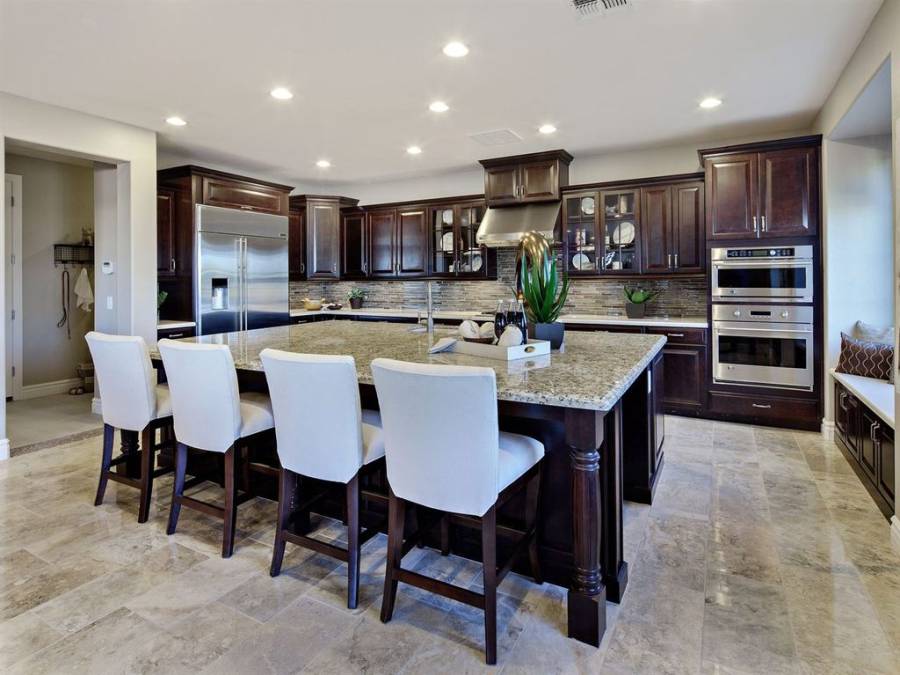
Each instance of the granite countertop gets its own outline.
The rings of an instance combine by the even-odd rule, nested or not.
[[[563,323],[589,325],[607,325],[672,328],[708,328],[708,322],[705,316],[687,316],[683,317],[661,316],[650,316],[639,319],[631,319],[622,315],[576,314],[563,314],[559,320]],[[300,309],[294,309],[289,312],[293,318],[320,315],[333,315],[379,317],[412,318],[425,315],[424,310],[376,308],[363,308],[356,311],[346,307],[339,310],[326,310],[311,311]],[[478,321],[486,321],[493,320],[493,316],[484,312],[456,310],[440,310],[434,312],[434,319],[459,320],[472,319]]]
[[[539,357],[508,362],[452,353],[427,354],[432,341],[447,335],[455,335],[455,329],[436,329],[433,337],[424,332],[411,332],[408,325],[384,323],[360,323],[327,321],[183,339],[180,341],[226,344],[230,347],[238,370],[263,371],[258,353],[266,347],[295,352],[325,354],[348,354],[355,357],[359,382],[372,384],[370,362],[376,357],[388,357],[411,362],[483,366],[492,367],[497,375],[498,400],[604,411],[610,410],[667,342],[665,336],[595,332],[573,332],[566,335],[565,351]],[[154,347],[150,354],[158,359],[159,353]]]

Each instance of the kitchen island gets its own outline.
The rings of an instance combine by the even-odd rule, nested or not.
[[[505,362],[452,353],[428,354],[432,341],[455,331],[437,329],[433,337],[400,324],[329,321],[191,338],[187,341],[228,345],[232,352],[242,388],[265,390],[265,378],[259,354],[265,348],[315,354],[348,354],[355,358],[363,406],[377,406],[369,363],[378,356],[422,363],[489,366],[496,372],[499,416],[503,428],[532,434],[543,442],[546,448],[539,524],[541,562],[546,580],[568,587],[568,632],[570,636],[598,647],[606,626],[605,600],[619,601],[627,583],[627,564],[623,559],[622,532],[623,473],[622,452],[623,425],[622,400],[627,396],[649,398],[653,380],[650,374],[666,340],[663,336],[637,334],[571,333],[566,336],[565,350],[541,357]],[[462,533],[454,538],[454,552],[477,557],[477,542]],[[627,416],[628,424],[650,426],[655,414]],[[439,432],[465,435],[465,430],[448,429]],[[636,434],[650,434],[649,428],[637,428]],[[155,365],[162,367],[157,353],[152,354]],[[513,500],[508,505],[512,511],[517,507]]]

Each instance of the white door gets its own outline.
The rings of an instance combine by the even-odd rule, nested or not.
[[[5,225],[5,244],[6,258],[4,262],[5,278],[5,305],[6,310],[5,323],[5,348],[6,358],[5,389],[7,397],[12,397],[17,390],[15,378],[22,375],[15,370],[15,350],[16,326],[15,321],[19,319],[15,301],[16,295],[15,288],[17,275],[15,267],[18,263],[15,254],[18,243],[16,239],[21,228],[21,176],[6,175],[4,195]]]

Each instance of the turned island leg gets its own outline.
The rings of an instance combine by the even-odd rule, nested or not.
[[[606,628],[606,591],[600,570],[601,536],[600,452],[604,437],[604,414],[589,410],[567,409],[565,415],[566,442],[570,450],[572,483],[573,535],[573,577],[567,597],[568,623],[568,636],[598,647]]]

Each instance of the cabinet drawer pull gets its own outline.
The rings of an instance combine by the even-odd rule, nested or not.
[[[240,205],[240,208],[243,210],[253,210],[253,207],[249,205]]]
[[[681,338],[685,336],[685,334],[683,333],[667,333],[667,336],[670,337],[676,337]]]
[[[672,256],[671,252],[667,257],[668,263],[668,267],[669,269],[673,269]]]
[[[176,268],[176,261],[174,257],[170,259],[170,270],[171,272],[175,272]]]
[[[752,407],[760,409],[771,409],[771,404],[764,404],[752,403]]]
[[[303,274],[306,272],[305,263],[301,262],[300,265],[300,273]]]
[[[169,339],[175,339],[184,337],[184,332],[180,332],[182,333],[170,333],[165,336]]]

